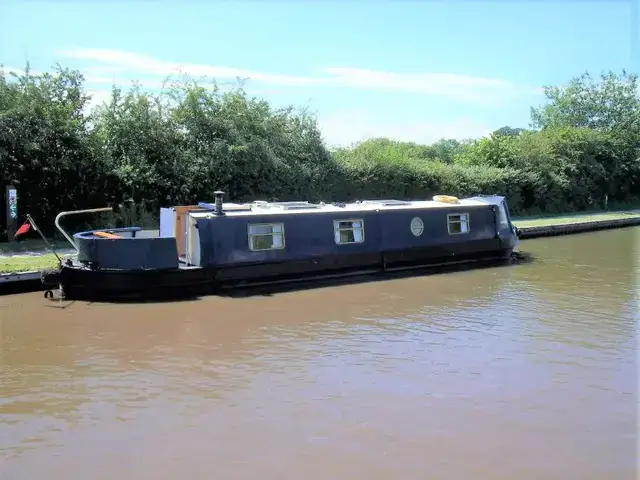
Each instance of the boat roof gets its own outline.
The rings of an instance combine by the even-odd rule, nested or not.
[[[459,199],[457,203],[448,203],[440,201],[426,200],[419,200],[415,201],[390,199],[376,200],[366,200],[349,203],[312,203],[304,201],[292,202],[275,202],[257,201],[242,204],[236,203],[223,203],[223,211],[228,216],[244,216],[277,214],[322,213],[336,212],[343,213],[351,212],[355,213],[382,210],[410,210],[429,209],[433,208],[459,210],[465,207],[475,207],[491,205],[499,205],[505,197],[492,195]],[[198,211],[188,213],[195,218],[205,218],[211,216],[215,204],[206,202],[200,202],[199,206],[207,211]]]

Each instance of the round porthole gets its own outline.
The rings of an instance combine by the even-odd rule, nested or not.
[[[424,225],[422,220],[418,217],[415,217],[411,220],[410,225],[410,229],[413,235],[417,237],[421,235],[423,235],[422,234],[424,230]]]

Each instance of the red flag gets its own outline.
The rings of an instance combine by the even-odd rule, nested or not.
[[[27,221],[17,230],[14,236],[14,238],[16,238],[21,235],[26,234],[31,229],[31,225],[30,222]]]

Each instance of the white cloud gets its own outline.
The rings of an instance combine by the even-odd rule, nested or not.
[[[253,95],[267,94],[275,87],[305,87],[312,86],[411,92],[475,103],[488,104],[506,100],[514,95],[528,96],[541,90],[517,85],[506,80],[441,73],[422,73],[408,74],[353,68],[332,67],[321,70],[321,75],[313,76],[281,75],[213,65],[173,63],[134,53],[115,50],[78,48],[58,52],[57,56],[84,61],[83,72],[92,98],[87,107],[92,108],[109,99],[111,94],[110,85],[128,86],[134,79],[146,88],[159,89],[167,76],[183,73],[195,77],[214,78],[221,83],[239,78],[246,78],[261,84],[256,89],[252,84],[250,90]],[[331,115],[319,115],[318,123],[329,146],[348,145],[371,137],[385,137],[403,141],[414,141],[420,143],[431,143],[442,138],[476,138],[490,134],[498,126],[490,126],[465,118],[447,122],[405,122],[374,116],[370,110],[345,110]],[[21,68],[4,67],[5,72],[23,73]]]
[[[354,111],[345,111],[329,116],[319,116],[318,122],[326,142],[330,146],[348,146],[355,142],[377,137],[383,137],[401,141],[411,141],[422,144],[429,144],[443,138],[460,140],[470,138],[477,138],[489,135],[495,128],[464,118],[447,123],[439,122],[415,122],[411,123],[385,122],[371,116],[370,112],[356,110]]]
[[[454,138],[459,139],[476,138],[490,134],[495,128],[464,118],[449,122],[396,122],[392,120],[382,120],[370,111],[362,109],[341,111],[331,115],[318,115],[318,123],[328,146],[346,146],[369,138],[384,137],[402,141],[412,141],[424,144],[432,143],[442,138]],[[97,75],[102,72],[123,73],[120,67],[109,66],[105,69],[91,67],[84,70],[87,81],[92,84],[117,85],[131,84],[129,80]],[[87,90],[87,94],[92,97],[86,106],[86,111],[110,100],[112,89],[96,86]],[[146,80],[139,83],[151,88],[161,88],[162,82],[158,80],[152,81]],[[375,80],[360,80],[351,71],[347,76],[355,83]],[[270,90],[266,89],[251,89],[253,95],[268,94]],[[5,72],[23,73],[23,69],[12,67],[4,67]],[[454,82],[464,83],[468,77],[455,77]],[[33,70],[34,75],[40,73]],[[405,77],[401,81],[408,81]]]
[[[95,89],[91,90],[87,90],[87,93],[91,98],[85,106],[85,112],[88,112],[95,107],[101,105],[106,102],[110,101],[112,93],[111,90],[101,89]]]
[[[438,96],[474,103],[491,104],[504,100],[508,96],[532,93],[533,88],[520,86],[506,80],[442,73],[400,73],[354,68],[343,68],[333,67],[320,69],[319,75],[312,76],[284,75],[254,71],[238,68],[203,64],[170,62],[126,51],[103,49],[74,48],[56,52],[59,57],[90,62],[86,69],[87,81],[94,83],[122,83],[122,79],[117,79],[104,74],[109,73],[125,74],[133,78],[138,75],[141,84],[147,86],[161,86],[163,78],[180,72],[195,77],[212,77],[216,79],[227,79],[246,78],[252,81],[266,84],[293,87],[334,87],[399,91]]]

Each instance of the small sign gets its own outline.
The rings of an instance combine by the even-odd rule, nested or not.
[[[8,193],[9,213],[10,219],[17,219],[18,217],[17,191],[16,189],[8,189]]]

